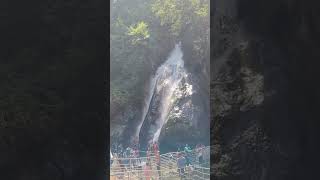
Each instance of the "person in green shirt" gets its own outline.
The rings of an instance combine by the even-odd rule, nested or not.
[[[186,153],[186,157],[185,157],[187,162],[187,166],[191,164],[191,153],[192,151],[188,144],[187,143],[184,149],[185,153]]]
[[[190,148],[188,144],[187,143],[184,149],[186,153],[188,153],[192,152],[191,147]]]

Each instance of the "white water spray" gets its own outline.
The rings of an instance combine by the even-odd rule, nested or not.
[[[173,95],[175,91],[178,87],[183,77],[187,76],[184,66],[184,62],[182,58],[183,54],[181,48],[181,43],[176,44],[174,49],[171,53],[167,60],[157,69],[156,74],[152,77],[149,88],[148,93],[145,100],[142,114],[142,118],[137,128],[136,133],[136,137],[138,137],[142,126],[147,116],[150,106],[152,102],[153,96],[160,96],[159,107],[158,109],[160,116],[153,120],[156,124],[149,128],[149,133],[153,134],[151,138],[153,142],[158,141],[163,125],[167,122],[167,117],[173,103]]]

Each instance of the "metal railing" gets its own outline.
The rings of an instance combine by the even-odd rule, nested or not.
[[[111,166],[110,173],[110,179],[119,180],[152,180],[161,180],[173,180],[177,179],[194,180],[206,180],[210,179],[210,147],[204,147],[203,151],[203,161],[201,165],[197,158],[198,153],[194,151],[187,153],[186,157],[189,159],[190,165],[184,168],[184,173],[180,173],[177,164],[178,154],[184,152],[173,152],[161,154],[158,160],[154,153],[147,157],[133,158],[114,158]]]

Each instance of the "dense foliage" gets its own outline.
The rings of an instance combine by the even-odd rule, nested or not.
[[[131,36],[132,36],[132,44],[135,45],[142,42],[142,41],[147,40],[150,36],[148,28],[148,26],[145,22],[141,21],[135,26],[130,26],[129,29],[128,35]]]
[[[175,35],[179,35],[184,28],[189,25],[193,25],[194,30],[198,28],[196,25],[196,21],[206,20],[209,21],[208,14],[209,16],[209,6],[208,1],[194,0],[156,0],[152,6],[152,11],[156,17],[160,18],[161,22],[161,25],[166,25],[170,27],[171,32]]]

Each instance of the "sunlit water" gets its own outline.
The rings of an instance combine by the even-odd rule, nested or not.
[[[140,123],[137,128],[136,133],[136,137],[139,137],[140,132],[143,125],[148,117],[151,122],[148,128],[148,136],[147,138],[149,142],[153,142],[158,141],[162,128],[167,121],[170,110],[176,98],[179,93],[177,93],[178,87],[182,79],[187,76],[187,74],[184,66],[183,55],[181,48],[181,43],[175,45],[175,47],[168,58],[157,70],[155,74],[151,79],[150,85],[146,96],[142,113],[142,117]],[[157,111],[155,113],[151,111]]]

